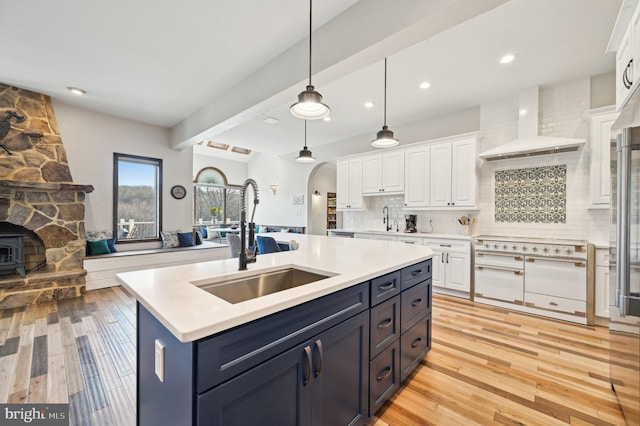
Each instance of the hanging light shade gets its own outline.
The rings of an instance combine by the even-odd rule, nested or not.
[[[371,146],[377,148],[386,148],[395,146],[399,144],[398,140],[394,138],[393,131],[389,130],[386,124],[386,109],[387,87],[387,58],[385,58],[384,65],[384,118],[382,130],[377,132],[377,136],[375,140],[371,142]]]
[[[322,102],[322,95],[316,91],[311,81],[312,69],[312,0],[310,0],[309,36],[309,84],[307,85],[305,90],[298,95],[298,102],[294,104],[290,107],[290,111],[295,117],[303,119],[321,119],[328,116],[331,113],[329,107]]]
[[[303,150],[299,150],[299,155],[295,160],[296,162],[305,163],[311,163],[316,161],[316,159],[312,156],[312,152],[307,148],[306,140],[307,128],[307,120],[305,120],[305,127],[304,146]]]

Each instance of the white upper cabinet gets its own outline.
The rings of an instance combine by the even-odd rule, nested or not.
[[[474,207],[476,203],[476,188],[477,184],[476,165],[476,154],[477,138],[471,137],[431,145],[430,162],[430,207]]]
[[[452,150],[450,141],[431,145],[430,166],[429,170],[430,190],[430,206],[451,206],[451,154]]]
[[[476,165],[476,153],[477,141],[475,137],[473,138],[468,138],[452,142],[452,153],[451,194],[451,202],[453,206],[460,206],[471,207],[476,205],[476,188],[477,184]]]
[[[640,7],[632,2],[623,2],[621,9],[615,24],[607,50],[609,52],[616,51],[616,110],[620,111],[626,104],[631,96],[638,86],[638,80],[640,76]]]
[[[364,195],[369,195],[398,194],[404,192],[405,186],[405,176],[404,172],[405,166],[405,155],[404,151],[394,151],[387,153],[367,156],[363,158],[363,185],[362,190]]]
[[[611,186],[610,173],[611,128],[620,113],[613,112],[613,108],[602,109],[598,112],[592,112],[590,135],[590,162],[589,185],[589,201],[590,207],[597,208],[608,208],[610,200],[610,184]]]
[[[477,179],[477,132],[462,135],[444,138],[430,142],[421,142],[397,149],[344,158],[337,161],[337,208],[341,210],[356,209],[367,209],[363,197],[378,195],[405,195],[405,207],[413,209],[476,209]],[[360,185],[359,193],[355,186]]]
[[[430,164],[430,148],[427,144],[419,147],[409,149],[405,151],[405,207],[428,207],[430,202],[429,192],[430,186],[429,178],[430,178],[429,170]]]
[[[363,162],[361,158],[337,161],[337,210],[362,210],[364,207],[362,195],[363,183]]]

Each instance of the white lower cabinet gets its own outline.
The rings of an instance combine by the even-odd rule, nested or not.
[[[424,238],[424,245],[430,247],[434,253],[432,267],[432,283],[435,291],[453,295],[468,297],[470,292],[471,258],[470,241],[464,240],[453,240],[437,239]]]
[[[609,249],[596,249],[595,262],[595,315],[598,317],[609,318],[609,305],[612,299],[611,291],[611,287],[609,284]]]

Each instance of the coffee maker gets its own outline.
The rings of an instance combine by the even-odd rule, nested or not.
[[[417,215],[405,215],[405,222],[406,220],[404,232],[409,233],[416,233],[417,231],[416,225],[417,223]]]

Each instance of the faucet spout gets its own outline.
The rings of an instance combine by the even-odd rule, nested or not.
[[[389,211],[388,206],[385,205],[383,208],[383,215],[385,215],[385,210],[386,212],[386,216],[383,216],[383,223],[387,224],[386,225],[386,231],[390,231],[391,229],[391,227],[389,221]]]
[[[253,221],[255,213],[256,205],[259,204],[259,193],[257,183],[252,179],[246,179],[242,186],[241,193],[240,238],[239,270],[247,270],[247,263],[253,263],[256,261],[255,248],[252,253],[247,253],[246,229],[247,225],[246,218],[246,192],[249,186],[251,186],[253,191],[253,207],[250,221],[248,225],[249,230],[248,247],[255,246],[254,239],[254,233],[255,225]]]

